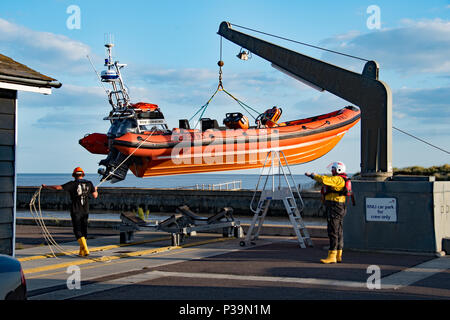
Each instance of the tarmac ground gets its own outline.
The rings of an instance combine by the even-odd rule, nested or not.
[[[302,300],[450,300],[450,256],[415,255],[407,253],[379,253],[344,250],[343,263],[325,265],[319,261],[327,255],[328,239],[323,237],[312,238],[314,246],[302,249],[294,236],[261,236],[253,245],[239,246],[240,239],[223,237],[218,234],[200,234],[187,238],[183,245],[172,247],[167,233],[147,232],[137,232],[134,244],[119,246],[119,232],[111,229],[90,229],[88,239],[91,255],[87,258],[76,256],[78,246],[69,227],[49,227],[50,232],[64,250],[73,254],[53,257],[44,242],[37,226],[27,225],[18,225],[16,239],[16,257],[21,261],[27,282],[28,300],[104,300],[124,301],[149,300],[162,302],[175,301],[168,310],[179,314],[185,300],[191,301],[191,305],[206,302],[219,304],[217,312],[223,315],[225,304],[249,301],[258,301],[258,306],[279,302]]]

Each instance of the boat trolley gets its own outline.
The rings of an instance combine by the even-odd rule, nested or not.
[[[210,232],[221,229],[224,237],[231,237],[242,238],[244,235],[240,222],[234,219],[233,214],[233,209],[229,207],[224,207],[217,213],[209,217],[200,216],[191,211],[187,204],[176,208],[176,213],[163,221],[147,222],[136,216],[131,212],[127,212],[121,213],[121,223],[119,227],[120,233],[120,244],[129,243],[133,241],[135,232],[140,231],[161,231],[171,233],[172,246],[178,246],[184,241],[186,236],[194,236],[198,232]]]

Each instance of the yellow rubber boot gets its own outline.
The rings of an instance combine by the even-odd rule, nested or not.
[[[79,239],[77,239],[78,244],[79,242],[80,247],[79,252],[79,256],[84,256],[86,255],[83,247],[83,243],[80,237]]]
[[[87,244],[85,237],[82,237],[78,240],[81,240],[83,252],[83,256],[86,256],[90,254],[90,253],[88,249]]]
[[[340,250],[337,250],[336,262],[339,263],[343,262],[342,261],[342,252],[344,251]]]
[[[326,264],[335,263],[337,262],[336,258],[337,254],[337,250],[329,250],[328,253],[328,257],[326,259],[322,259],[320,260],[321,262]]]

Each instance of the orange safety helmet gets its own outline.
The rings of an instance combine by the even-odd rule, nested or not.
[[[84,170],[80,167],[76,167],[73,171],[72,176],[74,177],[81,174],[83,176],[85,175]]]

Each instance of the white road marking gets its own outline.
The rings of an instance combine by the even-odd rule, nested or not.
[[[151,272],[147,273],[139,274],[127,277],[112,280],[108,281],[89,284],[81,286],[81,289],[63,289],[39,295],[35,296],[29,298],[29,300],[62,300],[74,298],[107,290],[114,289],[120,287],[139,283],[155,279],[162,276]]]
[[[340,280],[326,279],[308,278],[286,277],[255,276],[247,275],[218,274],[214,273],[194,273],[174,272],[156,271],[152,272],[159,275],[162,277],[180,277],[193,278],[216,279],[230,280],[249,281],[281,282],[313,285],[336,286],[343,287],[360,288],[366,288],[366,283],[351,281]]]
[[[411,268],[406,269],[402,271],[383,278],[381,280],[381,288],[384,289],[389,288],[397,290],[403,287],[407,286],[436,274],[450,269],[450,256],[445,256],[443,257],[437,258],[423,263]]]
[[[83,285],[80,290],[75,289],[73,290],[64,289],[30,297],[29,300],[63,300],[100,292],[107,290],[149,281],[163,277],[179,277],[199,279],[226,280],[272,282],[311,285],[317,285],[329,287],[343,287],[359,289],[367,289],[367,282],[352,281],[329,279],[286,277],[259,276],[207,273],[169,272],[156,270],[103,282],[99,282]],[[397,290],[404,287],[409,286],[416,282],[450,269],[450,256],[446,256],[437,258],[382,278],[381,279],[381,289],[388,290]],[[216,253],[208,256],[216,255],[221,253]]]

